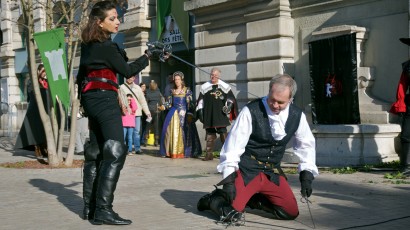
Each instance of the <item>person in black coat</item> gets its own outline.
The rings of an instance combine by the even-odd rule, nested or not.
[[[150,112],[152,115],[152,120],[149,122],[147,122],[146,130],[145,135],[145,144],[149,137],[150,132],[151,130],[154,135],[155,139],[154,146],[158,146],[159,142],[160,131],[159,131],[162,126],[162,123],[160,118],[161,112],[161,111],[165,110],[164,103],[164,98],[159,89],[157,83],[153,80],[149,83],[149,87],[146,91],[146,98]]]
[[[35,97],[34,92],[33,85],[30,78],[27,84],[27,92],[28,96],[27,100],[29,103],[26,115],[24,119],[15,144],[15,148],[18,149],[34,150],[36,157],[40,158],[48,156],[46,135],[44,129],[43,125],[41,121],[38,104]],[[37,73],[41,96],[43,103],[45,111],[49,114],[52,106],[50,91],[49,91],[47,78],[43,64],[39,64],[37,69]]]

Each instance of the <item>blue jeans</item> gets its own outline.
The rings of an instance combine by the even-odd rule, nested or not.
[[[141,116],[137,116],[135,117],[136,121],[136,125],[134,129],[133,136],[133,141],[135,152],[140,151],[140,137],[141,121]]]
[[[124,134],[124,138],[126,141],[126,143],[128,147],[128,152],[132,152],[133,143],[133,139],[134,127],[123,127]]]

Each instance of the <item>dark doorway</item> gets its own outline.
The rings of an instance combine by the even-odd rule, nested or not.
[[[314,124],[360,124],[360,119],[358,99],[356,43],[356,34],[349,34],[322,40],[314,41],[309,43],[309,51],[310,73],[311,84],[312,106],[312,119]]]

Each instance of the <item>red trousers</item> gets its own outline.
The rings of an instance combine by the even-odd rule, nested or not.
[[[286,179],[282,176],[280,176],[280,184],[279,186],[274,183],[263,173],[258,174],[256,177],[245,186],[240,170],[237,170],[237,177],[235,180],[236,196],[232,204],[233,208],[241,213],[244,210],[246,205],[249,200],[255,193],[259,193],[265,195],[270,202],[276,206],[280,207],[291,216],[298,216],[299,211],[295,197]]]

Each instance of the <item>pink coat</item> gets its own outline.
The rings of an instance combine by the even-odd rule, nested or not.
[[[130,102],[129,107],[127,114],[122,116],[122,119],[123,127],[135,127],[136,123],[135,122],[135,114],[137,109],[137,105],[135,100],[133,97]]]

